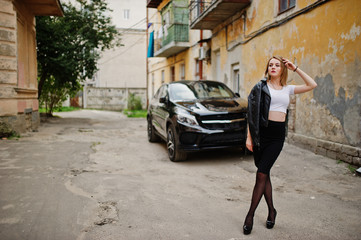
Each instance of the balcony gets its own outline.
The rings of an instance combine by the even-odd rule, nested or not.
[[[147,0],[147,8],[157,8],[160,4],[162,1],[163,0]]]
[[[157,57],[169,57],[174,55],[180,52],[185,50],[190,47],[189,40],[189,25],[187,24],[174,24],[167,28],[163,25],[163,35],[160,39],[156,39],[155,42],[154,56]]]
[[[156,34],[154,49],[154,57],[169,57],[175,55],[180,52],[185,50],[190,47],[189,38],[189,15],[188,0],[171,0],[160,10],[161,14],[161,25]]]
[[[227,19],[243,9],[248,6],[251,2],[251,0],[196,0],[191,2],[189,6],[190,18],[190,29],[205,29],[212,30],[218,25],[225,21]]]

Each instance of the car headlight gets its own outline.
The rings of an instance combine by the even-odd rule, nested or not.
[[[195,117],[196,116],[185,114],[178,114],[177,116],[178,122],[184,124],[194,126],[198,125],[198,123]]]

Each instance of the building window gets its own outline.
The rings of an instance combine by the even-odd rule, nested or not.
[[[130,9],[124,9],[123,12],[123,17],[125,20],[129,20],[130,18]]]
[[[165,81],[165,73],[163,69],[161,72],[161,83],[162,85]]]
[[[236,64],[232,66],[232,88],[234,92],[239,92],[240,88],[240,79],[239,68],[239,64]]]
[[[185,64],[181,64],[180,67],[180,80],[185,80]]]
[[[279,0],[279,13],[281,13],[290,9],[294,7],[295,7],[296,0]]]

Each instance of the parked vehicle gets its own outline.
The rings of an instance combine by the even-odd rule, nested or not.
[[[149,104],[147,115],[148,127],[147,125],[148,137],[149,142],[155,142],[162,140],[166,141],[168,154],[171,161],[181,161],[186,159],[188,152],[210,149],[234,147],[245,147],[247,123],[246,121],[247,107],[247,101],[243,100],[223,83],[214,81],[202,81],[180,81],[163,84],[158,90]]]

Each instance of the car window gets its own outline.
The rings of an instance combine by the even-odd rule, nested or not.
[[[214,82],[195,82],[193,86],[198,98],[202,99],[207,98],[232,98],[235,96],[233,92],[226,86],[220,83]]]
[[[167,85],[163,85],[160,90],[158,97],[159,99],[163,97],[167,97],[167,89],[168,89]]]
[[[159,88],[155,94],[153,98],[158,99],[158,98],[161,88]]]
[[[185,84],[183,83],[174,83],[169,85],[169,94],[170,100],[175,101],[193,100],[197,99],[220,98],[234,98],[235,94],[225,85],[218,82],[201,81],[197,82],[193,82]]]
[[[187,100],[194,100],[198,98],[195,95],[195,94],[190,87],[184,84],[179,83],[175,83],[175,84],[170,85],[170,100],[174,101]]]
[[[162,85],[157,91],[154,96],[155,99],[158,99],[162,97],[166,96],[166,85]]]

